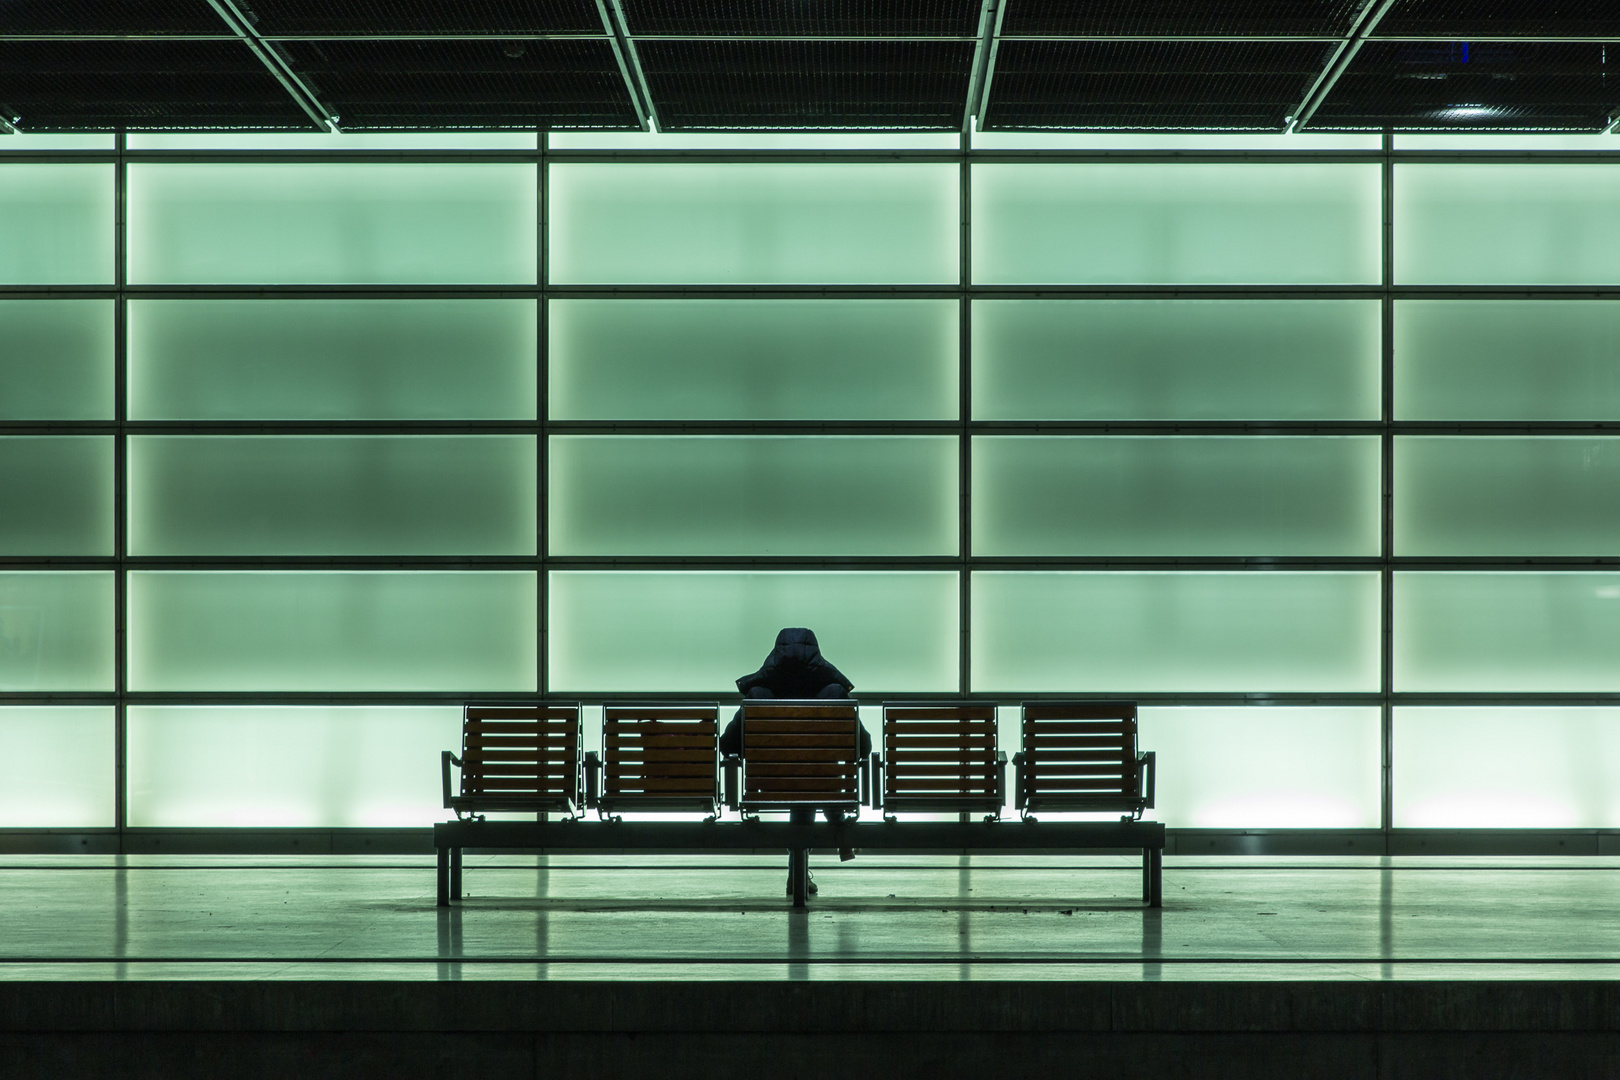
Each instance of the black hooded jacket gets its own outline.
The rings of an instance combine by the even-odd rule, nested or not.
[[[834,666],[822,657],[814,633],[807,628],[786,628],[779,631],[773,648],[757,671],[736,680],[737,689],[746,695],[751,688],[763,687],[779,698],[813,698],[832,683],[842,684],[847,694],[854,684]]]

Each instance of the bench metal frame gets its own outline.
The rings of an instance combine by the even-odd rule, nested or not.
[[[579,702],[551,702],[538,705],[532,702],[466,704],[463,716],[462,757],[448,750],[441,752],[441,779],[444,808],[453,810],[459,818],[493,812],[573,813],[582,806],[584,793],[581,781],[581,708]],[[490,718],[474,717],[474,713],[539,713],[536,721],[572,726],[572,746],[564,756],[559,789],[542,794],[537,790],[535,795],[467,792],[469,775],[478,776],[477,770],[467,768],[466,762],[472,758],[473,748],[469,744],[469,722]],[[538,774],[540,753],[538,749],[529,758],[513,760],[514,767],[533,763]],[[460,793],[452,795],[451,766],[461,769]],[[521,723],[524,717],[514,716],[505,722]],[[516,748],[509,753],[522,755],[524,748]]]

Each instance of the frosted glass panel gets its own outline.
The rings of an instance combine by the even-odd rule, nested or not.
[[[1397,419],[1440,420],[1620,420],[1620,301],[1504,301],[1396,301],[1394,321],[1394,399]]]
[[[991,436],[973,440],[973,550],[980,555],[1377,555],[1379,546],[1380,457],[1376,437],[1053,437]]]
[[[551,574],[549,636],[551,689],[560,692],[634,692],[691,691],[735,694],[734,680],[757,669],[783,626],[807,626],[815,631],[824,656],[854,682],[856,696],[881,692],[956,691],[958,676],[957,574],[947,572],[851,573],[821,572],[558,572]]]
[[[1379,414],[1380,318],[1377,301],[1343,300],[987,300],[974,302],[972,323],[973,403],[976,419],[1278,419],[1376,419]]]
[[[75,420],[108,419],[113,416],[113,359],[114,333],[112,301],[100,300],[0,300],[0,420]]]
[[[132,300],[129,304],[130,415],[136,419],[534,419],[536,404],[536,306],[533,300],[306,300],[269,298],[248,300]]]
[[[0,690],[76,691],[112,689],[114,680],[114,586],[112,573],[90,572],[0,572]]]
[[[1618,691],[1620,680],[1620,573],[1399,573],[1395,575],[1393,624],[1395,689],[1399,691],[1530,692]]]
[[[555,300],[549,307],[550,412],[554,419],[955,419],[958,409],[958,304],[950,300]]]
[[[435,436],[143,436],[129,439],[130,551],[141,555],[319,555],[525,555],[537,552],[537,440],[530,436]]]
[[[113,553],[113,440],[109,437],[83,436],[0,436],[0,556],[92,556]]]
[[[422,827],[444,818],[439,773],[440,751],[460,749],[459,707],[219,707],[131,707],[128,716],[128,771],[130,824],[137,827]]]
[[[523,164],[153,164],[128,166],[129,280],[139,283],[534,283],[537,271],[537,167]]]
[[[1407,284],[1572,284],[1620,282],[1620,199],[1615,196],[1620,175],[1608,164],[1411,163],[1396,166],[1394,193],[1394,251],[1396,282]]]
[[[0,284],[110,284],[114,279],[114,170],[111,164],[43,164],[8,162],[0,170]]]
[[[957,546],[957,442],[949,437],[888,436],[860,437],[822,436],[553,437],[550,458],[550,553],[556,555],[659,554],[682,555],[857,555],[952,554]]]
[[[1156,818],[1179,828],[1377,828],[1380,822],[1381,716],[1377,708],[1142,708],[1140,715],[1140,747],[1157,752]]]
[[[114,796],[115,782],[114,710],[109,707],[0,707],[0,828],[106,828],[115,824]]]
[[[1395,443],[1394,502],[1395,552],[1399,555],[1514,555],[1597,556],[1620,555],[1620,439],[1581,437],[1402,437]]]
[[[1373,283],[1379,280],[1381,211],[1379,168],[1376,164],[994,164],[974,166],[972,194],[974,277],[980,283],[1033,284],[1150,284],[1154,283],[1263,284]]]
[[[984,692],[1258,692],[1373,691],[1378,687],[1379,583],[1375,573],[977,572],[972,577],[973,690]]]
[[[1518,708],[1450,707],[1446,708],[1396,708],[1394,715],[1393,809],[1395,826],[1418,828],[1612,828],[1620,824],[1620,708]]]
[[[135,572],[129,576],[129,677],[132,690],[482,691],[535,689],[536,638],[536,575],[524,572],[354,572]]]
[[[958,168],[950,164],[744,164],[554,164],[550,166],[550,279],[560,283],[808,283],[823,284],[936,283],[957,282],[959,225]]]

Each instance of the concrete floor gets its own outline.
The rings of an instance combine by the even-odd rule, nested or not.
[[[0,979],[773,980],[1337,980],[1612,979],[1620,977],[1620,859],[1165,859],[1165,908],[1149,912],[1137,902],[1140,868],[1132,859],[1051,857],[912,858],[867,856],[848,864],[814,860],[820,895],[803,914],[784,906],[785,858],[646,857],[468,857],[463,904],[436,909],[431,858],[0,857]]]

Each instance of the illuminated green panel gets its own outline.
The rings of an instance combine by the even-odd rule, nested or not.
[[[1052,437],[992,436],[973,440],[973,546],[977,555],[1376,555],[1379,547],[1380,456],[1376,437]]]
[[[137,283],[532,283],[536,281],[537,206],[535,166],[519,164],[130,164],[128,167],[129,279]]]
[[[110,419],[113,414],[113,303],[105,300],[0,300],[0,420],[79,420]]]
[[[1286,419],[1376,419],[1379,414],[1380,320],[1378,302],[1354,300],[984,300],[973,303],[973,405],[976,419]]]
[[[264,298],[248,300],[131,300],[128,313],[131,417],[142,419],[534,419],[536,403],[536,304],[530,299],[431,300],[309,300]]]
[[[1405,437],[1396,439],[1394,462],[1394,551],[1400,555],[1620,556],[1620,438],[1479,436],[1473,437]]]
[[[1403,284],[1556,284],[1613,283],[1620,280],[1620,199],[1616,198],[1616,171],[1607,164],[1412,163],[1396,165],[1394,188],[1394,264],[1396,281]]]
[[[1142,708],[1140,715],[1140,746],[1157,752],[1156,818],[1184,828],[1378,828],[1380,821],[1380,711],[1376,708]]]
[[[958,306],[954,300],[553,300],[550,305],[550,411],[553,419],[955,419],[958,407]]]
[[[115,782],[114,710],[110,707],[0,707],[0,828],[108,828],[115,824],[114,798]]]
[[[1396,301],[1394,311],[1394,403],[1398,419],[1441,420],[1620,420],[1620,301],[1503,301]]]
[[[128,714],[129,824],[139,827],[423,827],[448,816],[441,805],[439,759],[442,749],[460,750],[460,707],[214,707],[131,707]]]
[[[1394,714],[1394,759],[1411,765],[1392,771],[1394,824],[1398,827],[1433,828],[1613,828],[1620,824],[1620,708],[1538,708],[1473,707],[1397,708]]]
[[[0,436],[0,556],[89,556],[113,553],[113,440],[109,437],[83,436]]]
[[[977,692],[1259,692],[1370,691],[1378,688],[1379,582],[1376,573],[1306,572],[1280,573],[1244,572],[974,572],[972,612],[973,661],[972,684]]]
[[[551,164],[549,275],[558,283],[800,283],[823,284],[940,283],[958,281],[958,167],[950,164],[869,164]]]
[[[76,691],[112,690],[114,679],[114,582],[112,573],[88,572],[0,572],[0,690]]]
[[[467,555],[534,554],[537,548],[536,439],[531,436],[435,436],[140,436],[129,439],[130,551],[141,555]]]
[[[783,626],[807,626],[815,631],[824,656],[854,682],[856,695],[896,691],[953,692],[958,686],[958,575],[938,572],[725,572],[553,572],[550,584],[549,650],[551,690],[559,692],[665,692],[735,693],[734,680],[757,669]]]
[[[1513,573],[1399,573],[1395,575],[1393,624],[1395,690],[1400,691],[1522,692],[1620,691],[1620,573]]]
[[[535,689],[536,630],[536,575],[524,572],[136,572],[129,575],[129,677],[131,689],[218,691],[518,691]]]
[[[853,555],[952,554],[957,546],[957,443],[953,438],[910,436],[834,437],[825,436],[578,436],[552,438],[550,458],[550,553],[556,555]]]
[[[111,164],[44,164],[9,162],[0,169],[0,284],[100,284],[114,281],[114,170]]]
[[[974,276],[977,282],[997,284],[1318,284],[1378,282],[1380,275],[1381,202],[1379,168],[1376,164],[990,164],[974,166],[972,194]]]

